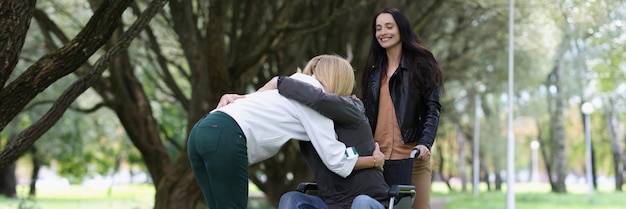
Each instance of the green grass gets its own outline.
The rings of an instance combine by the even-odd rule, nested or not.
[[[543,193],[520,193],[516,195],[516,209],[556,209],[560,208],[575,209],[612,209],[625,208],[626,202],[624,199],[626,195],[617,193],[597,193],[593,195],[577,194],[569,194],[565,195],[561,194]],[[506,194],[499,192],[491,192],[487,193],[482,193],[476,197],[467,193],[463,193],[449,194],[445,197],[447,201],[445,205],[445,209],[501,209],[506,208]]]
[[[98,188],[73,185],[68,187],[56,188],[38,189],[37,194],[35,199],[25,199],[27,196],[27,188],[19,185],[17,189],[18,195],[18,199],[12,199],[0,198],[0,209],[16,209],[20,208],[45,209],[110,209],[114,208],[127,209],[146,209],[153,208],[154,204],[154,186],[147,184],[145,185],[117,185],[112,188],[109,195],[109,188]]]
[[[28,189],[26,186],[17,186],[18,199],[10,199],[0,196],[0,209],[150,209],[154,208],[154,197],[155,191],[153,185],[149,184],[143,185],[116,185],[109,191],[109,187],[101,187],[97,188],[77,185],[72,185],[68,187],[40,189],[37,190],[36,198],[32,199],[27,199]],[[258,198],[263,193],[256,187],[252,183],[249,190],[251,195],[256,197],[250,200],[249,204],[249,208],[262,209],[271,208],[267,202]]]
[[[113,187],[109,195],[108,188],[97,188],[73,185],[68,187],[52,189],[39,189],[36,199],[30,200],[23,199],[27,194],[27,187],[18,186],[18,199],[9,199],[0,197],[0,209],[81,209],[85,208],[92,209],[144,209],[153,208],[154,202],[154,189],[151,184],[144,185],[117,185]],[[562,208],[573,209],[611,209],[626,208],[626,193],[614,192],[610,186],[602,187],[593,194],[587,194],[585,185],[568,186],[568,194],[555,194],[550,192],[549,184],[535,184],[519,183],[515,185],[516,194],[516,209],[558,209]],[[456,187],[451,192],[442,182],[434,182],[432,189],[432,199],[439,201],[445,201],[445,209],[506,209],[506,187],[501,191],[487,191],[486,185],[482,184],[478,196],[473,196],[471,185],[467,187],[467,192],[457,192],[461,189]],[[250,208],[271,208],[265,201],[255,198],[249,202]],[[255,186],[251,184],[250,195],[261,192]]]
[[[626,195],[622,192],[614,192],[610,186],[599,187],[598,191],[588,195],[585,184],[577,185],[568,185],[568,194],[558,194],[550,192],[550,188],[548,184],[517,183],[515,187],[515,209],[558,209],[562,208],[571,209],[611,209],[626,208]],[[445,209],[502,209],[506,208],[506,187],[501,191],[487,191],[486,185],[481,185],[477,196],[473,195],[471,186],[467,186],[467,192],[464,193],[460,192],[460,188],[454,188],[454,191],[450,191],[443,183],[433,183],[433,189],[432,198],[446,202]]]

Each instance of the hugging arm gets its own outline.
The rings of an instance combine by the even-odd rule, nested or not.
[[[361,101],[355,98],[326,93],[320,89],[308,84],[289,77],[280,77],[277,82],[277,87],[280,94],[288,98],[293,99],[309,107],[337,123],[352,124],[360,122],[365,119],[363,105]],[[375,148],[371,156],[360,156],[352,170],[357,170],[371,168],[375,168],[382,171],[384,164],[384,155],[380,150],[377,142]],[[318,155],[323,156],[324,155],[318,151]]]
[[[278,90],[280,94],[288,98],[293,99],[310,107],[325,116],[338,123],[345,124],[351,124],[359,122],[362,118],[364,109],[361,101],[355,98],[322,92],[322,90],[304,82],[288,77],[279,77],[277,84]]]
[[[334,121],[341,124],[351,124],[359,122],[362,118],[364,110],[364,107],[362,102],[356,98],[345,96],[341,96],[334,94],[325,93],[321,89],[307,83],[285,76],[274,77],[261,88],[257,92],[274,89],[278,89],[280,94],[288,98],[293,99],[311,108]],[[225,94],[221,99],[217,107],[221,107],[231,103],[237,99],[244,98],[244,95],[230,94]]]
[[[275,78],[271,80],[262,88],[257,91],[271,90],[278,86],[279,92],[282,95],[300,102],[304,105],[311,107],[310,111],[317,110],[319,115],[324,116],[337,122],[354,123],[358,122],[364,116],[362,103],[357,99],[330,94],[326,94],[322,90],[303,82],[287,77],[282,77],[280,82]],[[321,132],[311,129],[306,131],[312,134],[311,138],[315,148],[322,159],[337,157],[337,153],[328,153],[326,152],[334,149],[328,149],[329,145],[339,142],[336,137],[318,136],[324,132]],[[375,168],[383,171],[384,161],[384,154],[380,152],[380,148],[376,146],[372,156],[359,156],[356,162],[352,160],[353,165],[352,170],[357,170],[369,168]],[[333,159],[322,160],[330,170],[344,177],[348,175],[351,171],[344,168],[343,163],[335,161],[339,159],[335,158]],[[225,106],[237,99],[244,98],[244,95],[229,94],[225,94],[221,99],[218,106]],[[334,146],[343,146],[342,150],[346,148],[345,144],[341,143]],[[328,143],[319,143],[326,140],[323,139],[329,139]],[[343,152],[339,154],[343,158],[344,154]],[[310,126],[303,124],[306,128]],[[283,80],[288,81],[283,83]],[[306,123],[307,120],[302,120]],[[328,162],[333,161],[334,163]]]

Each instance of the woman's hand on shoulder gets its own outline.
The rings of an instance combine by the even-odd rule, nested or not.
[[[267,82],[264,86],[257,90],[257,92],[260,92],[270,90],[277,89],[278,81],[279,76],[274,76],[272,79]]]
[[[233,94],[224,94],[221,98],[216,108],[219,108],[227,105],[233,102],[238,99],[245,98],[245,95]]]

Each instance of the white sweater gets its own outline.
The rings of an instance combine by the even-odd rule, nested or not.
[[[289,99],[280,95],[276,89],[249,94],[245,97],[214,111],[220,111],[229,115],[236,121],[243,131],[247,140],[247,151],[249,164],[253,164],[264,160],[276,154],[279,150],[288,140],[293,139],[311,142],[327,168],[340,176],[345,177],[351,173],[359,156],[347,157],[345,145],[336,139],[333,121],[327,118],[310,108],[296,101]],[[323,86],[313,77],[297,72],[290,77],[305,82],[320,88]]]

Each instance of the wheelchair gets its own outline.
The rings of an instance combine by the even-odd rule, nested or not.
[[[408,209],[412,208],[413,203],[416,191],[415,186],[411,184],[411,172],[413,165],[413,161],[415,156],[419,155],[419,150],[414,148],[409,158],[396,160],[385,160],[384,170],[383,174],[386,182],[389,186],[388,196],[390,201],[388,207],[390,209]],[[307,194],[316,195],[318,191],[317,183],[309,182],[302,182],[297,186],[296,191]]]

